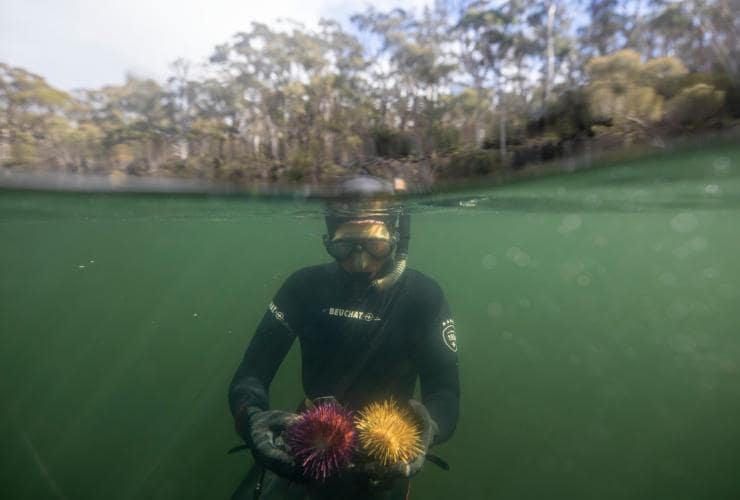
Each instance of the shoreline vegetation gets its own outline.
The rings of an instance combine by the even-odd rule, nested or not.
[[[650,158],[665,158],[710,148],[736,148],[740,143],[740,126],[722,132],[673,138],[669,143],[649,143],[634,145],[629,148],[595,149],[591,143],[587,149],[569,157],[527,164],[525,169],[501,169],[485,175],[450,178],[428,182],[429,174],[422,178],[413,176],[415,169],[430,172],[429,159],[407,158],[389,160],[377,159],[358,169],[347,169],[334,176],[326,176],[316,185],[280,182],[260,182],[240,183],[221,180],[171,176],[131,175],[115,170],[109,174],[94,174],[44,169],[25,171],[16,168],[0,167],[0,189],[81,192],[159,193],[264,196],[282,198],[301,198],[320,197],[331,194],[334,180],[346,175],[373,175],[391,180],[401,178],[407,183],[406,193],[411,196],[441,193],[465,192],[471,189],[485,188],[546,177],[644,161]],[[447,157],[440,161],[450,161]]]
[[[465,1],[441,2],[420,11],[368,9],[351,17],[353,29],[326,19],[314,30],[293,22],[273,27],[257,23],[215,48],[209,60],[198,65],[180,59],[171,66],[171,77],[163,83],[128,75],[123,85],[64,92],[24,69],[0,62],[0,186],[102,188],[126,190],[315,191],[335,176],[362,172],[389,178],[403,178],[417,192],[445,185],[465,185],[477,179],[498,182],[578,168],[638,151],[664,151],[707,140],[737,140],[740,128],[740,22],[726,0],[651,3],[640,10],[625,0],[589,0],[583,16],[575,16],[566,1]]]

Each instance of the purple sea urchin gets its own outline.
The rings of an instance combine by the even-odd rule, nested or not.
[[[356,442],[356,435],[353,418],[350,412],[334,401],[328,401],[320,403],[301,414],[299,420],[285,431],[285,440],[292,455],[302,468],[305,476],[317,480],[323,480],[349,464]]]

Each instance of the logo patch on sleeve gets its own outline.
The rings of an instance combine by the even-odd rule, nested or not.
[[[285,320],[285,316],[283,312],[278,309],[276,305],[272,302],[271,301],[268,307],[271,312],[275,318],[279,321],[283,322]]]
[[[457,352],[456,332],[455,331],[454,321],[451,318],[442,322],[442,338],[446,346],[453,352]]]

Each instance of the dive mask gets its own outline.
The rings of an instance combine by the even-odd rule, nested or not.
[[[354,252],[361,252],[363,250],[376,259],[386,259],[391,255],[396,246],[395,237],[389,240],[383,239],[343,239],[335,240],[325,236],[324,241],[327,251],[332,257],[340,261],[346,259]]]
[[[354,252],[365,252],[375,259],[383,260],[391,256],[396,247],[397,237],[392,235],[383,221],[371,219],[356,219],[344,222],[337,227],[332,237],[325,236],[324,241],[327,251],[331,256],[340,261],[347,259]]]

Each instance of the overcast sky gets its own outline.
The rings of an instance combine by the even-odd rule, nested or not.
[[[197,62],[208,56],[215,45],[228,41],[234,33],[247,29],[252,21],[273,22],[278,18],[289,18],[314,26],[322,16],[345,23],[351,14],[364,10],[370,2],[346,0],[48,0],[0,0],[0,62],[22,67],[43,76],[53,85],[66,90],[122,83],[126,72],[164,80],[168,74],[168,65],[180,56]],[[427,4],[431,0],[372,0],[371,5],[380,10],[400,5],[407,7]]]

